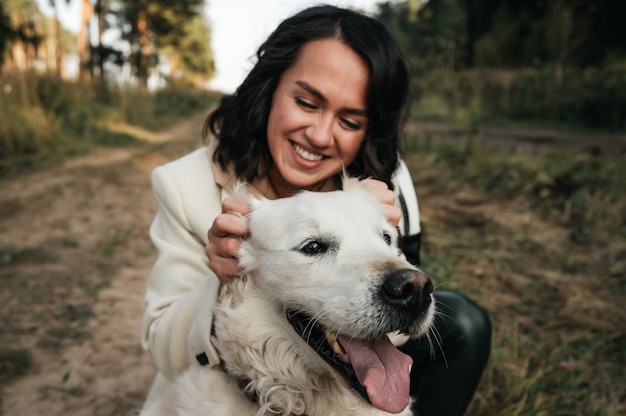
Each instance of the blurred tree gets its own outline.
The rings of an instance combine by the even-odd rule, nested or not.
[[[128,24],[124,18],[122,5],[118,2],[110,0],[90,0],[91,11],[86,4],[87,13],[91,13],[91,17],[88,21],[86,17],[81,21],[88,26],[84,28],[89,34],[89,28],[95,19],[97,37],[96,44],[92,44],[88,35],[86,38],[85,46],[89,52],[88,57],[82,69],[85,75],[88,73],[90,77],[104,79],[106,74],[105,71],[105,64],[110,63],[121,67],[127,62],[124,51],[125,47],[119,42],[115,42],[106,46],[103,41],[104,32],[111,29],[124,33],[124,26]]]
[[[471,42],[469,49],[470,65],[498,67],[522,67],[552,65],[558,68],[570,66],[580,68],[592,66],[602,66],[608,56],[616,54],[624,56],[626,52],[626,29],[622,22],[622,17],[626,15],[626,2],[619,0],[556,0],[534,1],[508,0],[459,0],[464,3],[468,16],[468,31]]]
[[[10,16],[3,3],[0,3],[0,71],[3,65],[6,51],[10,44],[17,36],[17,32],[12,28]]]
[[[64,53],[61,44],[61,26],[58,14],[57,5],[56,0],[49,0],[49,4],[54,12],[53,22],[54,21],[54,37],[55,65],[58,78],[63,78],[63,59]]]
[[[473,51],[469,54],[474,58],[470,65],[482,67],[514,67],[535,66],[545,63],[547,56],[547,52],[544,33],[545,27],[545,9],[543,3],[533,2],[529,5],[525,5],[518,1],[499,0],[495,2],[491,2],[491,6],[496,6],[490,16],[486,8],[474,11],[488,18],[488,24],[474,40]]]
[[[81,10],[79,31],[77,37],[77,51],[79,58],[79,78],[84,79],[89,68],[88,63],[90,59],[87,54],[89,53],[90,49],[89,30],[90,22],[94,14],[94,7],[89,0],[81,0]]]
[[[626,0],[470,0],[407,0],[403,2],[387,2],[379,5],[378,18],[390,26],[402,47],[417,68],[451,68],[488,67],[513,68],[552,65],[558,70],[569,66],[581,68],[619,62],[626,64],[626,26],[622,21],[626,13]]]
[[[379,5],[379,11],[377,18],[389,26],[396,36],[400,45],[407,55],[415,69],[440,68],[458,69],[463,67],[466,60],[466,14],[458,0],[431,0],[420,4],[414,0],[402,3],[388,2]],[[416,10],[416,6],[422,6]]]
[[[607,48],[602,58],[606,64],[611,65],[617,64],[626,69],[626,24],[624,24],[624,18],[626,15],[626,1],[620,0],[599,0],[597,6],[596,15],[597,13],[597,25],[600,29],[598,33],[599,42]]]
[[[0,64],[3,70],[23,71],[32,69],[54,71],[62,77],[64,55],[68,52],[76,52],[79,58],[79,74],[80,78],[105,76],[106,63],[112,62],[121,66],[128,64],[140,85],[146,86],[151,71],[156,65],[160,57],[166,57],[172,67],[170,80],[201,86],[214,75],[214,59],[210,44],[211,36],[210,27],[203,14],[204,0],[183,0],[172,2],[165,0],[75,0],[81,8],[78,36],[74,36],[60,25],[58,17],[59,7],[73,0],[0,0]],[[51,19],[42,15],[37,1],[44,1],[51,6],[54,15]],[[111,37],[108,45],[103,44],[102,37],[108,30],[121,33],[117,41]],[[97,41],[90,41],[90,27],[97,23]]]
[[[188,24],[196,16],[202,13],[203,0],[181,0],[174,2],[166,0],[118,0],[122,7],[119,15],[121,19],[120,26],[123,30],[124,37],[131,46],[131,63],[140,85],[146,86],[150,71],[158,62],[158,51],[170,46],[177,47],[177,42],[185,38]]]
[[[163,47],[161,48],[168,58],[170,65],[170,77],[174,80],[200,87],[209,79],[214,76],[215,70],[214,59],[212,50],[210,46],[211,32],[203,14],[198,14],[193,17],[187,22],[180,22],[181,26],[185,30],[181,35],[178,31],[162,40]]]
[[[4,62],[3,67],[5,70],[16,71],[29,70],[35,68],[35,61],[39,58],[46,59],[46,49],[42,47],[46,37],[44,30],[43,19],[35,1],[33,0],[4,0],[3,4],[5,16],[8,20],[9,31],[12,32],[12,36],[4,38],[5,46]]]
[[[101,78],[104,76],[104,63],[106,58],[102,41],[103,34],[105,29],[105,13],[107,2],[104,0],[96,0],[94,9],[97,19],[97,25],[98,41],[96,50],[90,49],[92,50],[90,62],[90,67],[92,75],[93,75],[95,63],[98,68],[98,73]],[[95,60],[93,56],[97,57]],[[119,56],[121,57],[121,52]]]
[[[59,77],[63,77],[63,61],[64,51],[73,51],[72,41],[73,35],[61,26],[56,16],[56,7],[57,3],[53,0],[47,0],[55,14],[53,18],[44,17],[41,12],[36,1],[32,0],[3,0],[2,7],[4,11],[4,27],[8,24],[9,36],[2,39],[4,44],[3,67],[8,70],[21,71],[35,69],[41,71],[46,70],[55,72]]]
[[[81,10],[79,31],[77,39],[77,46],[79,58],[79,78],[84,80],[87,76],[94,78],[97,69],[98,78],[104,76],[104,63],[109,54],[117,54],[121,57],[121,53],[118,49],[104,47],[102,43],[102,37],[105,29],[104,24],[104,19],[107,12],[106,7],[106,2],[103,0],[79,0],[81,2]],[[91,42],[90,29],[95,16],[97,28],[97,43],[94,47]]]

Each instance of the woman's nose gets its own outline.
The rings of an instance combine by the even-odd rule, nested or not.
[[[306,134],[311,144],[316,147],[323,148],[330,146],[333,140],[333,116],[321,114],[314,119],[306,130]]]

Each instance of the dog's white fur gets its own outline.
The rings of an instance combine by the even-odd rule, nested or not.
[[[174,390],[145,411],[144,415],[209,415],[232,416],[273,415],[304,415],[316,416],[349,415],[370,416],[390,414],[377,409],[350,390],[346,384],[295,332],[284,317],[285,310],[293,308],[309,313],[325,325],[349,336],[362,337],[380,333],[388,323],[384,314],[373,299],[372,292],[380,284],[383,275],[394,269],[415,268],[400,257],[395,242],[395,231],[387,222],[378,203],[354,181],[344,181],[345,192],[315,193],[302,192],[294,197],[270,201],[251,198],[252,212],[249,218],[250,238],[243,242],[240,252],[240,263],[247,276],[243,278],[236,278],[222,288],[215,316],[213,342],[220,354],[222,365],[214,367],[194,365],[177,380]],[[300,249],[317,240],[329,244],[327,252],[316,255],[304,254]],[[431,305],[426,316],[413,330],[413,335],[420,335],[426,332],[432,320],[435,307]],[[401,415],[411,415],[408,403]],[[241,380],[246,380],[245,393],[241,387]],[[256,403],[247,397],[256,394]]]

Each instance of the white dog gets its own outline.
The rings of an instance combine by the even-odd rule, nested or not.
[[[271,201],[251,199],[252,212],[249,218],[250,237],[242,243],[239,260],[246,277],[233,279],[222,287],[214,320],[213,340],[222,360],[222,366],[213,367],[196,365],[186,371],[176,383],[176,389],[161,406],[169,407],[165,414],[234,416],[287,415],[329,416],[334,415],[410,415],[409,376],[412,360],[394,347],[387,334],[399,332],[413,337],[427,333],[434,314],[431,283],[425,275],[402,258],[396,244],[396,232],[386,220],[379,204],[354,180],[344,181],[344,191],[321,193],[303,192],[293,197]]]

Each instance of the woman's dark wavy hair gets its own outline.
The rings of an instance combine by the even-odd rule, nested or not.
[[[406,113],[409,88],[409,75],[404,57],[390,31],[381,23],[374,19],[346,9],[326,5],[308,8],[283,21],[259,48],[256,54],[257,61],[253,68],[234,94],[222,97],[218,108],[209,115],[202,128],[205,140],[210,132],[219,140],[214,158],[224,169],[233,162],[236,176],[247,181],[266,176],[273,163],[268,145],[267,134],[267,124],[274,92],[284,71],[294,64],[303,45],[311,41],[330,38],[338,39],[355,51],[368,64],[370,75],[367,101],[368,125],[364,141],[354,161],[346,168],[348,175],[363,178],[371,177],[385,182],[391,187],[391,177],[398,165],[399,137]]]

